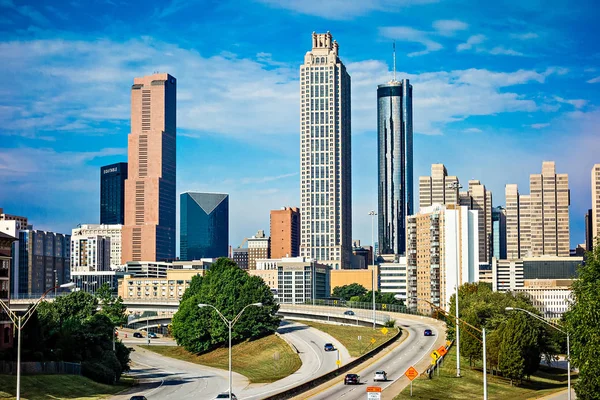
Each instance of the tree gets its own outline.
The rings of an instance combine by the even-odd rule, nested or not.
[[[232,320],[246,305],[261,302],[263,307],[248,307],[234,327],[232,333],[232,341],[238,342],[248,339],[258,338],[276,332],[280,321],[276,314],[278,306],[268,285],[259,277],[251,276],[237,266],[233,261],[226,258],[220,258],[213,264],[204,277],[198,276],[194,277],[181,302],[179,308],[172,321],[172,333],[178,344],[183,346],[190,352],[201,353],[226,343],[228,339],[228,328],[223,322],[215,311],[210,307],[199,308],[197,304],[210,304],[217,308],[228,320]]]
[[[333,290],[333,297],[339,298],[347,301],[351,299],[352,297],[357,296],[362,296],[368,291],[365,287],[357,283],[352,283],[352,284],[341,286],[335,287]]]
[[[578,280],[574,281],[572,288],[573,301],[569,310],[565,315],[566,327],[570,335],[570,353],[573,364],[579,368],[579,378],[574,387],[578,398],[583,400],[592,399],[600,399],[600,365],[597,352],[600,347],[600,292],[598,288],[600,284],[600,240],[596,240],[593,251],[586,254],[585,264],[581,265],[578,270]]]
[[[499,349],[498,362],[499,368],[502,372],[503,376],[509,379],[512,385],[515,380],[520,382],[525,374],[525,361],[522,354],[523,345],[520,336],[523,332],[525,323],[523,315],[517,314],[507,322],[503,332],[502,338]]]
[[[114,326],[119,326],[125,324],[127,321],[126,311],[127,309],[123,302],[123,299],[119,296],[114,296],[108,283],[103,283],[96,292],[96,297],[101,307],[101,313],[105,314],[112,322]]]

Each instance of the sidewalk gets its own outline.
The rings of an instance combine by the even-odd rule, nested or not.
[[[568,390],[563,390],[563,391],[543,397],[539,398],[539,400],[567,400],[568,398]],[[571,392],[572,400],[578,399],[577,398],[574,390],[572,388]]]

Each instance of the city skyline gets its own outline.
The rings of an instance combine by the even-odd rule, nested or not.
[[[376,207],[376,103],[374,93],[377,84],[391,79],[391,42],[396,39],[398,54],[398,79],[409,78],[415,89],[415,177],[427,175],[431,163],[443,163],[464,182],[478,178],[495,194],[493,206],[504,205],[504,185],[513,182],[526,189],[530,174],[537,173],[542,160],[554,160],[562,173],[568,173],[571,192],[571,248],[584,241],[584,213],[590,206],[589,170],[598,161],[593,153],[599,142],[593,135],[600,120],[597,88],[600,72],[593,69],[597,48],[575,31],[574,20],[590,32],[597,30],[585,17],[585,10],[567,10],[558,4],[542,19],[530,18],[532,11],[514,2],[506,13],[496,13],[498,24],[487,28],[478,24],[473,14],[451,12],[443,3],[434,14],[430,5],[403,7],[387,16],[376,8],[351,7],[335,17],[311,16],[307,10],[288,10],[258,2],[248,7],[247,14],[268,13],[289,27],[261,26],[275,36],[285,30],[287,41],[267,41],[238,33],[197,45],[180,33],[162,36],[163,30],[119,35],[92,19],[84,28],[71,21],[65,23],[49,9],[35,9],[41,19],[19,7],[0,26],[7,40],[0,42],[7,61],[1,68],[15,83],[0,95],[3,147],[0,151],[0,203],[8,213],[28,216],[37,228],[67,233],[79,223],[97,223],[99,166],[125,160],[130,80],[158,69],[176,75],[183,93],[178,104],[179,173],[177,193],[186,190],[230,192],[233,228],[230,241],[233,246],[258,229],[268,230],[269,210],[286,205],[299,206],[298,141],[298,55],[306,52],[306,37],[313,31],[331,31],[342,45],[344,57],[353,80],[353,238],[370,244],[370,220],[366,212]],[[140,15],[140,23],[150,21],[153,14],[168,28],[193,8],[156,4]],[[392,26],[394,17],[403,13],[418,14],[409,27]],[[42,82],[32,75],[32,64],[58,79]],[[226,95],[236,86],[245,99],[226,104]],[[512,26],[513,36],[503,42],[499,33],[503,26]],[[227,118],[231,106],[243,113],[237,118]],[[361,35],[351,33],[353,26],[365,25]],[[57,10],[75,16],[80,11],[76,8]],[[548,51],[545,46],[550,41],[562,44]],[[196,159],[199,148],[206,157],[201,164]],[[250,27],[241,23],[240,32],[248,33]],[[237,163],[223,163],[225,157],[235,159]],[[80,87],[91,88],[89,97]],[[257,211],[250,214],[243,212],[249,207]],[[205,66],[201,75],[196,66]],[[267,160],[258,166],[255,159]]]

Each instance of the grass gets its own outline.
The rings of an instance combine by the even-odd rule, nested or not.
[[[437,377],[437,370],[432,380],[422,376],[417,378],[413,382],[413,398],[430,400],[439,399],[468,399],[481,398],[483,394],[483,377],[480,365],[475,370],[469,367],[468,359],[461,357],[461,378],[456,378],[456,354],[454,346],[444,361],[444,365],[440,372],[440,378]],[[567,371],[560,369],[541,366],[535,375],[531,377],[531,381],[524,381],[520,386],[511,386],[509,380],[501,377],[493,376],[488,374],[488,394],[490,399],[508,399],[512,400],[537,398],[542,397],[567,388]],[[410,395],[410,386],[407,386],[394,400],[403,399]],[[572,373],[572,385],[577,375]]]
[[[251,383],[270,383],[283,378],[297,371],[302,364],[299,357],[284,340],[275,335],[271,335],[252,341],[247,341],[234,345],[232,351],[232,370],[247,377]],[[143,348],[153,351],[162,355],[194,363],[227,370],[228,366],[228,347],[219,348],[208,353],[197,355],[189,352],[182,347],[176,346],[144,346]]]
[[[21,375],[21,399],[26,400],[71,399],[84,399],[88,400],[103,399],[111,396],[133,385],[133,379],[122,378],[120,383],[115,385],[107,385],[98,383],[82,376],[66,375]],[[16,393],[16,376],[10,375],[0,375],[0,399],[15,399]]]
[[[396,332],[396,328],[388,328],[389,332],[385,335],[381,332],[381,328],[374,330],[370,327],[338,325],[322,323],[310,321],[299,321],[302,323],[311,326],[332,336],[345,346],[352,357],[358,357],[378,346],[391,339]],[[376,343],[372,344],[370,342],[373,337]],[[362,340],[357,340],[360,335]]]

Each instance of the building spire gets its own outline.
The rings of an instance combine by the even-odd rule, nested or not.
[[[396,57],[395,40],[393,43],[393,81],[396,81]]]

